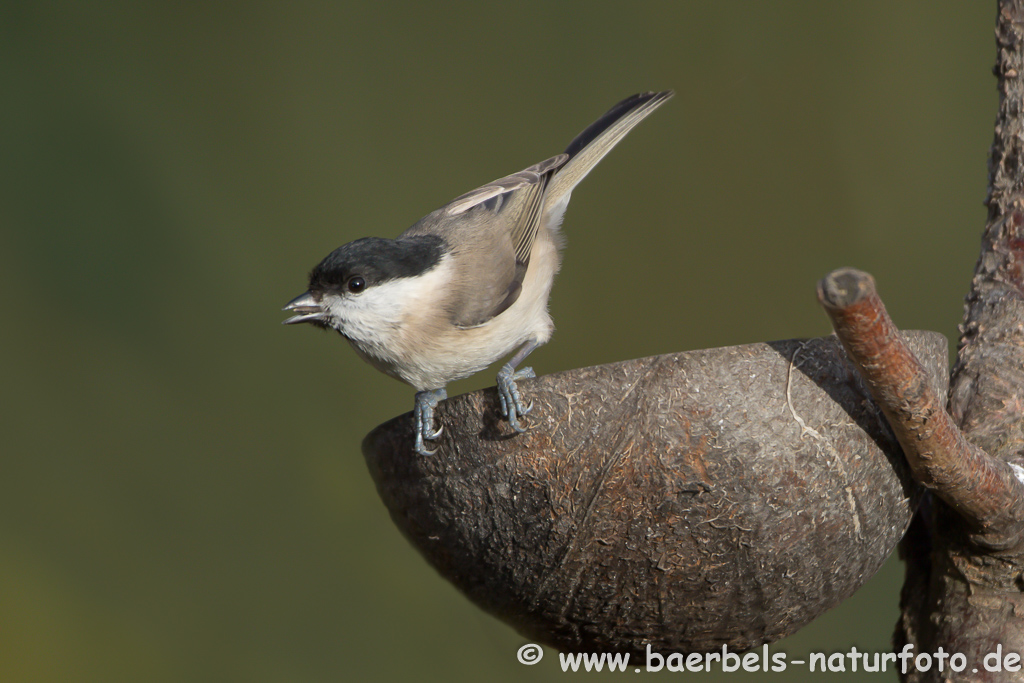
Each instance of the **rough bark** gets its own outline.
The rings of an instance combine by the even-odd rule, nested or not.
[[[1024,437],[1024,214],[1021,207],[1024,184],[1024,32],[1024,1],[1002,0],[999,4],[996,32],[998,54],[996,68],[1000,101],[989,165],[988,219],[961,330],[957,360],[950,380],[949,411],[969,442],[999,463],[1019,463]],[[983,665],[984,657],[1001,646],[1003,653],[1024,653],[1024,548],[1021,543],[1020,488],[1008,483],[1003,490],[990,490],[990,506],[1005,505],[1010,514],[990,517],[990,527],[979,534],[977,526],[940,499],[925,507],[901,547],[908,567],[901,601],[902,615],[896,634],[897,648],[909,643],[919,652],[963,652],[971,664],[964,674],[952,678],[993,681],[1024,680],[1022,671],[988,671]],[[907,675],[909,681],[943,680],[948,676],[934,671]]]

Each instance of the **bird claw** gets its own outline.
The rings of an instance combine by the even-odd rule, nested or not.
[[[430,456],[437,452],[436,448],[432,450],[426,448],[424,441],[433,441],[440,437],[444,430],[443,424],[437,430],[433,430],[433,412],[438,403],[448,397],[444,388],[417,392],[415,398],[414,414],[415,418],[415,438],[414,449],[419,455]]]
[[[521,425],[518,418],[529,414],[533,408],[533,402],[524,407],[520,392],[516,384],[516,380],[536,377],[535,373],[531,367],[527,367],[515,372],[511,365],[506,365],[499,372],[497,378],[499,401],[502,416],[507,419],[511,428],[518,433],[523,433],[528,430]]]
[[[422,456],[432,456],[436,454],[439,449],[439,447],[432,450],[431,449],[427,449],[423,443],[423,438],[421,434],[417,434],[416,443],[414,449],[416,453]]]

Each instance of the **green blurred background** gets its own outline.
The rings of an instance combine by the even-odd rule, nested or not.
[[[260,3],[2,3],[0,9],[0,280],[6,303],[0,330],[0,472],[0,681],[504,681],[560,679],[555,652],[530,669],[514,659],[522,638],[469,603],[425,564],[393,527],[366,472],[358,444],[371,427],[411,407],[413,391],[365,366],[337,336],[281,326],[281,305],[304,290],[307,270],[337,245],[367,235],[394,236],[424,214],[471,188],[555,154],[611,104],[639,90],[673,88],[678,96],[635,130],[576,191],[564,227],[570,243],[551,305],[558,333],[530,362],[540,373],[672,351],[830,333],[814,296],[815,281],[832,268],[849,265],[872,271],[898,325],[956,334],[983,227],[986,159],[996,107],[992,2],[780,2]],[[795,658],[810,651],[887,650],[896,614],[902,567],[893,558],[861,593],[775,647]],[[449,387],[452,394],[494,384],[491,371]],[[891,674],[847,674],[844,679],[896,680]]]

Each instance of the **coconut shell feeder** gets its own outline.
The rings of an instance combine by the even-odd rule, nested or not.
[[[500,417],[494,388],[455,397],[439,404],[436,420],[446,428],[435,456],[423,457],[412,452],[412,414],[396,417],[373,430],[362,443],[367,465],[394,522],[428,562],[479,606],[514,626],[525,636],[564,651],[623,652],[700,652],[728,647],[737,651],[785,638],[852,594],[881,567],[907,529],[920,497],[895,435],[836,337],[824,337],[684,352],[579,369],[519,382],[532,406],[526,434],[514,434]],[[936,394],[944,397],[948,382],[946,338],[932,332],[905,332],[904,339],[922,365]]]

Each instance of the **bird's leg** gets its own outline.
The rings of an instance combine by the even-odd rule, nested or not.
[[[507,418],[510,425],[515,431],[521,433],[527,430],[519,424],[518,417],[526,415],[532,410],[532,403],[524,408],[521,396],[515,381],[519,379],[536,377],[532,367],[526,367],[516,372],[515,367],[541,344],[531,340],[522,346],[510,360],[497,374],[497,382],[500,405],[502,415]]]
[[[421,455],[427,456],[435,454],[437,449],[429,450],[425,447],[424,440],[434,441],[443,433],[443,425],[434,432],[433,425],[433,412],[438,403],[448,397],[444,388],[421,391],[416,393],[414,413],[415,417],[415,441],[414,450]]]

